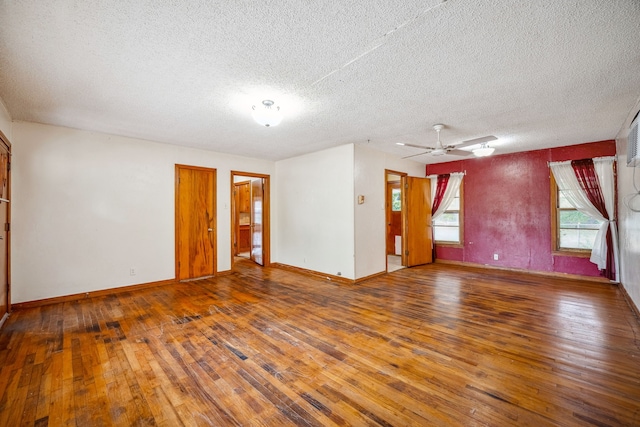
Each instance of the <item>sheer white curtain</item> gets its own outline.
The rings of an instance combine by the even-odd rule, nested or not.
[[[607,243],[606,239],[607,229],[611,227],[613,244],[616,281],[618,281],[618,261],[617,234],[615,230],[615,222],[607,220],[590,201],[580,185],[574,171],[571,161],[553,162],[549,164],[559,189],[561,190],[569,203],[577,210],[603,223],[597,233],[592,251],[590,261],[598,266],[601,271],[607,267]],[[594,159],[594,166],[599,181],[609,217],[613,218],[614,209],[615,189],[613,174],[613,157]]]
[[[434,220],[444,213],[454,199],[460,187],[461,182],[464,176],[464,173],[460,172],[451,173],[443,197],[443,199],[438,208],[435,212],[432,212],[432,220]],[[433,201],[435,197],[437,185],[437,176],[431,178],[431,200]]]
[[[607,227],[611,232],[614,259],[615,275],[615,281],[619,283],[619,264],[618,241],[617,228],[615,218],[615,188],[614,167],[615,157],[593,158],[594,168],[599,181],[607,212],[610,220],[605,223],[598,232],[596,239],[596,243],[599,237],[601,246],[599,253],[603,254],[602,258],[595,259],[592,250],[591,262],[597,263],[599,270],[601,265],[606,265],[606,255],[607,251],[606,236]]]

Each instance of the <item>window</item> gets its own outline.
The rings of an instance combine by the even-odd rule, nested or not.
[[[401,192],[400,188],[393,188],[391,191],[391,210],[394,211],[401,211]]]
[[[438,244],[462,244],[462,200],[461,195],[463,186],[462,182],[454,199],[444,213],[439,217],[433,221],[434,239]]]
[[[562,190],[558,188],[552,174],[551,176],[552,214],[552,238],[554,251],[559,252],[567,252],[589,256],[594,243],[597,232],[602,222],[595,219],[573,208],[564,195]]]

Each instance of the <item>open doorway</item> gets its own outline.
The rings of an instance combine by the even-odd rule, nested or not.
[[[232,255],[233,263],[240,261],[247,260],[262,266],[270,265],[270,219],[269,215],[270,197],[270,183],[268,175],[231,171],[231,205]]]
[[[385,186],[386,225],[386,258],[387,272],[391,272],[403,268],[402,256],[403,238],[402,215],[402,201],[403,201],[401,184],[402,178],[407,176],[407,173],[393,171],[389,170],[385,170],[386,177],[385,182]]]

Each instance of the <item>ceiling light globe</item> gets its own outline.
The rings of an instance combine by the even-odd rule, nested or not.
[[[484,146],[480,147],[482,148],[475,149],[473,150],[473,154],[477,157],[486,157],[492,155],[495,150],[495,148]]]
[[[252,109],[253,109],[252,116],[254,120],[262,126],[271,127],[277,126],[282,120],[282,114],[280,111],[280,107],[274,105],[274,101],[268,100],[264,100],[260,106],[253,106]]]

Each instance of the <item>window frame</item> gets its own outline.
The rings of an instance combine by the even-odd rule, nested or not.
[[[552,172],[550,174],[550,195],[551,217],[551,241],[552,245],[551,249],[552,255],[588,258],[591,256],[592,249],[566,248],[560,248],[560,222],[559,217],[561,212],[568,209],[559,208],[559,204],[560,195],[558,187]]]
[[[444,212],[457,212],[458,214],[459,222],[458,226],[459,230],[459,241],[457,242],[435,240],[435,225],[432,220],[433,237],[435,245],[442,246],[457,248],[464,248],[464,184],[464,178],[460,184],[459,191],[459,210],[447,210]]]

